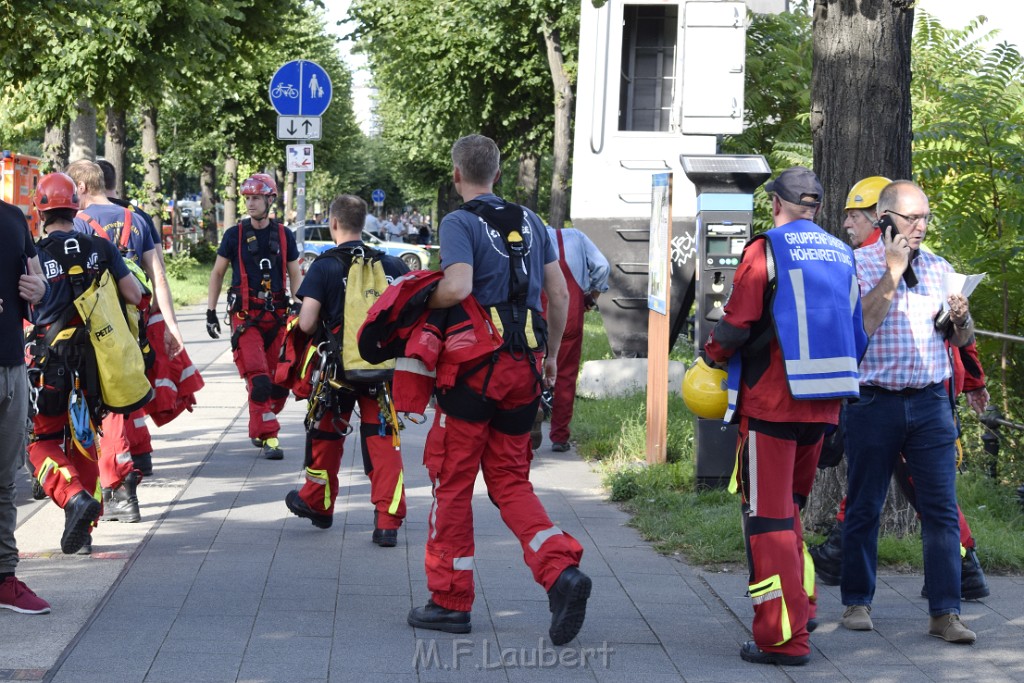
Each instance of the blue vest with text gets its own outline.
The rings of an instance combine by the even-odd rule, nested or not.
[[[790,392],[796,400],[855,398],[859,396],[858,365],[867,347],[853,253],[850,247],[809,220],[801,219],[773,229],[753,239],[765,238],[768,242],[769,278],[775,284],[770,304],[771,320],[783,357]],[[738,399],[742,367],[741,352],[731,356],[729,367],[729,407],[725,419],[730,420]]]

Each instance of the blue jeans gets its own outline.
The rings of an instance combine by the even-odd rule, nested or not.
[[[935,384],[913,393],[900,394],[861,386],[860,401],[849,404],[846,415],[846,451],[848,462],[848,494],[843,536],[841,592],[843,605],[871,605],[875,590],[880,516],[896,460],[903,453],[917,494],[917,509],[920,515],[925,575],[928,589],[929,613],[933,616],[960,612],[961,561],[955,485],[956,465],[956,431],[948,393],[942,384]]]

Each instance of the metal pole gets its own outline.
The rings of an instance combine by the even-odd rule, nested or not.
[[[296,184],[297,204],[296,229],[296,239],[301,253],[304,243],[304,229],[306,213],[305,178],[306,173],[300,171],[296,173],[297,177]]]

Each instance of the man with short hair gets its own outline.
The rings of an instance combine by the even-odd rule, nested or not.
[[[912,180],[897,180],[882,190],[877,205],[884,240],[861,248],[857,255],[857,275],[862,295],[865,328],[873,341],[861,364],[859,400],[847,407],[847,481],[848,501],[844,526],[841,590],[845,610],[842,624],[850,630],[872,630],[871,607],[875,589],[880,515],[895,464],[901,453],[914,483],[917,510],[921,516],[925,576],[929,606],[929,634],[953,643],[974,643],[977,635],[960,621],[961,568],[955,483],[957,454],[957,432],[947,382],[952,375],[945,340],[960,348],[975,338],[966,296],[946,293],[942,277],[954,269],[942,258],[921,249],[931,215],[927,196]],[[948,306],[950,323],[939,330],[935,319]]]
[[[774,228],[753,238],[744,249],[724,311],[703,350],[712,365],[728,366],[729,420],[735,412],[739,417],[736,477],[729,488],[742,494],[742,520],[749,564],[749,593],[754,605],[753,640],[745,642],[740,651],[742,660],[762,664],[802,665],[810,660],[809,633],[815,626],[813,580],[806,581],[800,513],[810,493],[826,428],[837,423],[842,400],[857,396],[857,365],[866,345],[852,249],[813,223],[825,193],[813,171],[793,166],[765,186],[771,197]]]
[[[461,364],[453,388],[436,392],[437,410],[424,448],[424,462],[431,480],[433,496],[425,558],[429,602],[410,611],[406,620],[412,627],[464,634],[471,631],[471,609],[475,597],[473,571],[475,549],[472,504],[474,483],[481,469],[490,499],[520,543],[534,580],[547,591],[551,621],[548,634],[553,644],[562,645],[575,638],[583,624],[592,581],[578,568],[583,550],[578,541],[552,523],[529,480],[531,454],[529,432],[539,404],[542,384],[551,387],[557,375],[557,357],[565,322],[568,293],[543,222],[529,209],[503,201],[492,190],[500,175],[500,153],[493,139],[473,134],[456,140],[451,152],[454,187],[466,203],[443,219],[440,229],[442,276],[428,302],[431,308],[448,309],[473,296],[502,331],[503,346],[479,360]],[[547,326],[541,312],[541,290],[548,296]]]
[[[348,427],[355,405],[359,406],[359,433],[365,471],[370,480],[370,496],[375,508],[372,541],[380,547],[394,547],[406,512],[403,467],[397,426],[382,410],[378,397],[388,396],[390,381],[360,382],[348,379],[322,387],[327,396],[309,400],[327,406],[307,424],[305,481],[301,489],[290,491],[285,500],[288,509],[297,516],[309,519],[315,527],[327,529],[332,525],[339,484],[338,477]],[[307,272],[297,295],[302,301],[298,323],[301,330],[312,338],[314,345],[326,342],[329,334],[343,338],[343,326],[354,322],[344,320],[349,268],[354,256],[378,257],[389,284],[409,271],[401,259],[378,252],[363,243],[361,236],[367,204],[359,197],[343,193],[332,201],[328,215],[330,234],[336,246],[320,255]],[[324,343],[322,353],[327,355],[327,362],[339,381],[345,375],[340,350],[330,343]],[[318,380],[326,382],[328,378],[321,375]]]
[[[16,477],[25,453],[25,422],[29,409],[29,387],[26,376],[23,323],[27,313],[26,304],[38,305],[48,292],[25,216],[20,208],[0,200],[0,282],[0,607],[24,614],[42,614],[50,612],[50,605],[31,590],[16,575],[19,555],[15,539],[15,530],[17,526]]]

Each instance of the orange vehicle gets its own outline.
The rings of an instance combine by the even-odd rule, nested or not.
[[[38,239],[39,235],[38,217],[32,206],[32,196],[40,176],[39,166],[40,158],[5,150],[0,153],[0,199],[19,207],[24,213],[28,221],[33,237]]]

